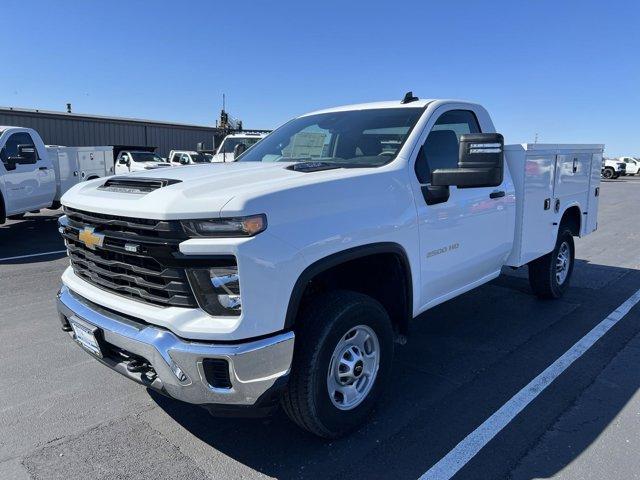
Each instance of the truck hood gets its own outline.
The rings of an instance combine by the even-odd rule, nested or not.
[[[256,199],[258,196],[320,180],[319,176],[325,178],[348,176],[352,171],[362,169],[338,169],[309,172],[295,171],[287,168],[293,163],[238,162],[236,163],[210,164],[158,169],[108,178],[115,180],[120,178],[161,179],[169,180],[168,185],[157,189],[149,193],[130,193],[104,188],[106,179],[102,178],[78,184],[68,191],[62,198],[62,204],[72,208],[115,215],[160,219],[210,218],[220,217],[222,208],[232,199],[239,197],[243,200]],[[264,212],[241,212],[247,215]]]

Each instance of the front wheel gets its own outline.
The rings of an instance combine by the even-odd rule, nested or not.
[[[614,177],[615,173],[615,172],[612,168],[608,167],[604,169],[604,170],[602,173],[603,178],[607,179],[611,179]]]
[[[575,248],[572,234],[570,230],[566,229],[560,231],[554,250],[548,254],[529,263],[529,280],[531,288],[536,295],[541,298],[560,298],[568,288],[574,265],[575,253]]]
[[[349,291],[334,291],[318,297],[307,306],[298,321],[300,326],[296,332],[296,344],[290,378],[282,399],[282,404],[286,413],[296,424],[314,434],[324,438],[337,438],[362,425],[371,413],[390,378],[394,347],[391,321],[385,309],[372,297]]]

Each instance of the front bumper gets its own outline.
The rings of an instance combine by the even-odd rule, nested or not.
[[[135,381],[178,400],[201,405],[257,406],[262,404],[266,397],[271,397],[274,390],[282,385],[289,373],[293,354],[294,332],[287,332],[263,339],[237,344],[218,344],[184,340],[165,329],[150,325],[99,306],[75,294],[64,285],[58,295],[58,311],[65,330],[69,330],[68,318],[79,320],[98,328],[103,358],[93,357],[114,370]],[[205,370],[209,358],[227,362],[229,386],[222,388],[212,385]],[[131,358],[146,361],[152,369],[141,372],[131,368]]]

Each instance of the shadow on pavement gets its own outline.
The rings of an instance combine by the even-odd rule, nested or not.
[[[414,321],[408,345],[396,348],[392,383],[377,412],[368,424],[347,438],[331,442],[318,439],[295,427],[281,411],[267,419],[213,418],[203,409],[166,398],[154,392],[149,393],[158,405],[189,432],[223,454],[263,474],[277,478],[318,478],[343,477],[416,479],[536,376],[629,297],[640,285],[639,271],[577,261],[572,286],[562,300],[543,301],[531,296],[525,270],[505,274],[489,284],[436,307]],[[640,330],[637,314],[632,312],[558,379],[459,473],[461,478],[504,478],[528,450],[602,370],[621,347]],[[578,448],[531,475],[552,475],[574,460],[611,421],[638,387],[635,383],[619,389],[588,428],[576,433]]]
[[[25,259],[1,260],[1,259],[42,253],[46,252],[64,250],[64,243],[57,229],[57,220],[62,211],[51,211],[45,210],[43,214],[33,215],[27,215],[23,220],[15,221],[9,221],[5,224],[0,226],[0,265],[45,262],[64,257],[66,253],[30,257]]]

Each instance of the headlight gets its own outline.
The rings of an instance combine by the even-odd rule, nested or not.
[[[204,237],[248,237],[256,235],[266,229],[267,225],[267,219],[265,214],[242,217],[213,219],[197,220],[188,220],[182,221],[182,225],[187,233],[193,236]]]
[[[218,267],[191,269],[187,270],[188,278],[195,296],[200,307],[208,313],[215,316],[240,316],[242,305],[240,291],[239,279],[237,265],[230,265]]]

